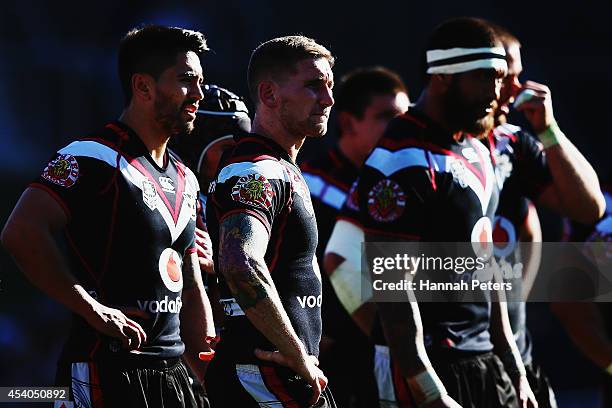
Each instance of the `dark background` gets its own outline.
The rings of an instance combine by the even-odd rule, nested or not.
[[[212,51],[202,59],[206,82],[221,84],[246,97],[246,68],[251,50],[261,42],[276,36],[299,33],[316,38],[337,56],[336,78],[356,66],[383,65],[398,71],[407,83],[413,101],[420,93],[422,48],[429,32],[445,18],[464,15],[483,17],[506,26],[521,39],[524,70],[523,78],[548,84],[552,91],[555,115],[563,130],[593,164],[601,179],[611,180],[610,143],[612,107],[608,96],[612,90],[612,23],[612,3],[589,1],[567,3],[531,1],[502,2],[442,0],[436,1],[300,2],[232,0],[173,3],[160,1],[52,2],[24,0],[3,2],[0,10],[0,169],[1,179],[0,226],[4,223],[27,182],[37,176],[52,153],[72,139],[97,128],[121,114],[122,98],[116,72],[116,50],[120,38],[135,25],[151,22],[197,29],[205,33]],[[67,327],[63,309],[25,282],[4,251],[0,251],[0,386],[49,384],[53,382],[54,362]],[[574,351],[545,305],[536,305],[531,315],[536,343],[535,354],[545,365],[560,393],[566,395],[563,406],[574,406],[570,399],[577,395],[581,406],[588,406],[594,397],[592,389],[597,381],[596,370]],[[317,146],[308,143],[301,158],[311,155]],[[330,126],[330,133],[323,143],[333,143],[335,126]],[[554,240],[556,233],[551,226],[544,236]]]

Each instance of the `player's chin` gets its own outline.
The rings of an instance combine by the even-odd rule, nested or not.
[[[494,128],[495,124],[495,117],[492,115],[488,115],[483,118],[481,118],[472,123],[467,130],[469,134],[470,133],[475,136],[479,139],[483,139],[487,137],[488,133]]]
[[[311,137],[315,137],[315,138],[324,136],[327,132],[327,122],[326,120],[324,121],[319,121],[312,123],[309,124],[308,136]]]

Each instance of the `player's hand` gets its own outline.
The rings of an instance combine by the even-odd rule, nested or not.
[[[317,358],[313,356],[307,355],[301,358],[291,359],[277,351],[264,351],[256,348],[255,353],[256,357],[262,360],[273,362],[280,365],[285,366],[291,369],[303,378],[306,382],[312,386],[313,394],[310,402],[309,400],[310,405],[314,405],[318,400],[322,392],[327,385],[328,380],[321,370],[317,367],[319,363]]]
[[[146,341],[146,334],[142,327],[135,321],[126,316],[129,315],[137,316],[143,318],[149,318],[147,313],[138,309],[125,309],[124,311],[105,306],[94,300],[91,312],[84,316],[87,322],[97,331],[110,337],[118,339],[124,348],[130,350],[138,350]]]
[[[446,394],[441,396],[437,399],[427,404],[423,405],[424,408],[461,408],[461,405],[456,402],[453,398]]]
[[[526,376],[523,375],[514,380],[514,384],[517,394],[519,401],[519,406],[522,408],[537,408],[538,406],[535,396],[530,386]]]
[[[540,133],[547,129],[552,124],[555,122],[553,111],[552,101],[550,89],[545,85],[530,81],[526,81],[517,96],[517,102],[515,102],[515,107],[517,111],[523,112],[530,123],[535,133]],[[528,89],[528,99],[516,106],[516,104],[521,98],[521,93]]]
[[[205,229],[196,228],[195,233],[197,254],[201,270],[205,271],[205,272],[210,274],[214,274],[214,267],[212,246],[212,242],[208,233]]]

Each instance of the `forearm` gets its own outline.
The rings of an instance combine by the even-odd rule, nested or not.
[[[612,363],[612,342],[606,334],[605,327],[602,317],[594,304],[583,302],[578,302],[574,303],[552,303],[551,308],[566,330],[568,334],[574,343],[582,352],[586,356],[598,366],[603,369],[607,369]]]
[[[598,177],[592,166],[567,137],[562,133],[557,133],[558,143],[546,149],[547,160],[557,198],[565,214],[576,221],[589,224],[595,222],[602,216],[605,209],[605,200],[600,190]]]
[[[210,344],[206,338],[215,336],[214,326],[211,308],[203,288],[195,287],[183,291],[183,305],[181,311],[181,337],[185,345],[184,359],[189,365],[200,381],[203,381],[206,368],[208,363],[199,359],[199,352],[206,352],[211,350]]]
[[[70,271],[64,255],[58,246],[52,232],[37,225],[21,222],[9,222],[3,231],[2,242],[6,249],[13,257],[18,267],[32,283],[50,297],[62,304],[73,312],[86,318],[90,315],[93,309],[92,303],[95,301],[83,286],[79,284]]]
[[[234,297],[252,324],[283,354],[291,359],[298,359],[302,360],[307,356],[303,345],[298,337],[281,302],[264,259],[268,241],[266,229],[259,221],[250,216],[243,214],[236,214],[223,221],[220,231],[219,260],[219,266]]]

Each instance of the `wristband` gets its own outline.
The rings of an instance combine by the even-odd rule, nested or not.
[[[560,138],[564,137],[564,133],[560,129],[557,123],[554,120],[545,130],[537,135],[540,141],[544,147],[546,149],[553,146],[558,144]]]
[[[512,378],[522,376],[526,376],[526,370],[523,364],[518,365],[515,358],[514,354],[511,349],[509,349],[501,355],[500,358],[508,374]]]
[[[437,376],[433,376],[426,370],[414,376],[407,379],[408,385],[419,407],[423,406],[447,394],[446,390]]]

